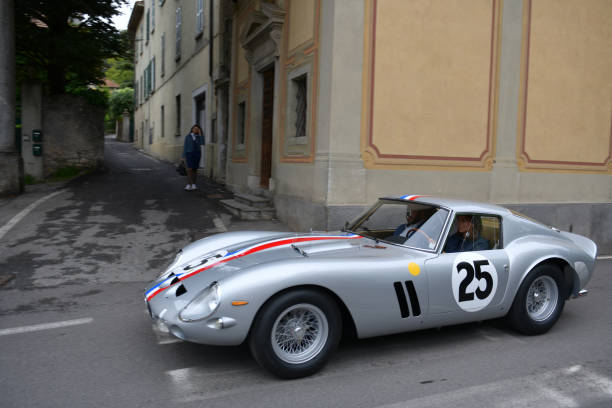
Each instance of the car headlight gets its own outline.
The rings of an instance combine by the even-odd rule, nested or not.
[[[185,322],[191,322],[204,319],[210,316],[219,306],[221,293],[220,288],[217,282],[214,282],[197,295],[179,314],[180,319]]]

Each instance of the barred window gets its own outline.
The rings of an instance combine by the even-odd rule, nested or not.
[[[151,3],[151,31],[152,33],[155,29],[155,1],[153,0]]]
[[[176,51],[175,58],[176,60],[180,59],[181,55],[181,49],[182,27],[182,9],[177,7],[176,12]]]
[[[200,35],[203,31],[204,27],[204,15],[203,11],[204,5],[204,0],[196,0],[196,36]]]
[[[161,38],[161,76],[163,77],[165,74],[165,33],[162,33]]]
[[[146,42],[148,43],[150,36],[150,10],[147,10],[146,15]]]
[[[156,72],[155,65],[155,56],[153,56],[151,63],[151,92],[152,94],[155,90],[155,76]]]
[[[177,95],[175,99],[176,113],[176,136],[180,136],[181,132],[181,98],[180,94],[178,95]]]
[[[165,106],[163,105],[161,105],[161,113],[160,117],[161,123],[161,137],[164,138],[165,136]]]
[[[238,104],[238,121],[237,126],[238,124],[237,135],[237,145],[245,145],[245,130],[246,108],[246,102],[242,102]]]
[[[307,101],[307,75],[305,74],[292,80],[295,90],[296,99],[295,112],[295,137],[301,137],[306,136]]]

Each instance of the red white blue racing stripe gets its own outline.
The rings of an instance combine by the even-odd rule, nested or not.
[[[209,263],[201,268],[180,274],[173,275],[164,280],[146,292],[145,298],[148,302],[160,293],[182,281],[199,273],[212,268],[220,264],[225,263],[238,258],[263,251],[268,249],[291,245],[296,243],[327,240],[341,240],[362,238],[360,235],[352,234],[337,236],[318,236],[296,237],[278,239],[258,244],[226,254],[218,258],[213,257],[208,260],[213,262]]]
[[[399,198],[409,201],[413,201],[418,198],[423,197],[428,197],[425,195],[406,195]]]

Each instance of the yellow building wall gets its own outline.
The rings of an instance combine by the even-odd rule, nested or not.
[[[289,25],[288,48],[291,51],[307,42],[311,41],[314,36],[315,10],[315,6],[316,0],[300,0],[291,2],[289,17]]]
[[[523,68],[520,122],[518,141],[519,162],[521,169],[582,170],[612,173],[612,2],[608,0],[538,0],[524,2]]]
[[[278,139],[280,162],[310,163],[314,162],[314,151],[316,143],[316,133],[318,94],[319,25],[320,13],[320,0],[289,0],[285,2],[287,13],[285,17],[284,34],[281,61],[279,96],[280,96],[279,112],[280,116]],[[308,78],[307,101],[308,107],[307,122],[307,141],[302,144],[293,144],[288,140],[287,129],[288,111],[291,107],[288,98],[288,92],[291,80],[290,76],[305,66],[311,66],[308,70]]]
[[[239,46],[237,50],[237,82],[242,83],[248,79],[249,75],[249,65],[245,57],[245,51],[243,47]]]
[[[417,166],[449,166],[489,168],[494,154],[494,130],[498,56],[499,6],[496,0],[435,0],[421,1],[393,0],[372,0],[367,2],[366,20],[364,71],[364,89],[362,147],[366,168],[384,168],[390,166],[400,169]]]

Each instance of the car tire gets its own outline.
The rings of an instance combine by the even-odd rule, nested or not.
[[[342,318],[336,302],[330,297],[318,291],[302,289],[283,293],[269,300],[258,313],[254,321],[249,338],[249,346],[252,355],[261,366],[280,378],[291,379],[311,375],[322,368],[338,344],[342,331]]]
[[[552,264],[544,264],[536,267],[529,273],[520,286],[508,315],[508,319],[512,327],[521,333],[528,335],[536,335],[545,333],[554,325],[559,318],[564,307],[565,299],[564,294],[567,293],[560,268]]]

